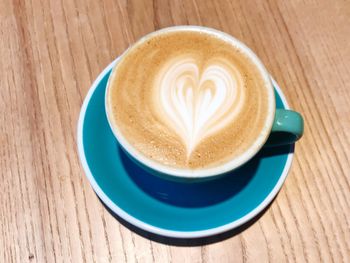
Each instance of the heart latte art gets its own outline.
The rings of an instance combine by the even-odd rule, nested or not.
[[[233,118],[237,115],[242,107],[244,100],[243,82],[241,74],[238,70],[224,60],[210,61],[206,67],[201,72],[197,64],[195,59],[188,56],[182,56],[172,60],[163,67],[155,84],[155,99],[160,101],[155,104],[161,107],[155,112],[166,112],[160,115],[170,128],[180,136],[186,147],[188,157],[200,141],[206,137],[218,131],[231,122]]]
[[[247,55],[229,41],[206,32],[181,31],[169,32],[143,39],[129,49],[120,59],[110,77],[106,103],[108,116],[112,126],[137,153],[162,165],[182,169],[199,169],[217,166],[239,156],[252,146],[261,133],[266,121],[269,103],[266,84],[260,71]]]

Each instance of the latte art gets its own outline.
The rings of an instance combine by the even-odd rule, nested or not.
[[[213,60],[208,62],[206,67],[201,72],[197,64],[195,59],[190,56],[182,56],[172,60],[163,67],[155,84],[155,99],[160,101],[155,104],[162,107],[155,112],[163,112],[167,113],[159,115],[182,139],[186,147],[188,157],[192,151],[201,140],[218,131],[230,123],[235,116],[240,112],[244,101],[243,78],[241,74],[235,67],[225,60]]]
[[[265,124],[268,115],[269,99],[267,85],[257,67],[246,54],[228,40],[207,32],[181,30],[174,32],[168,32],[143,39],[129,49],[121,58],[110,77],[106,103],[107,113],[111,125],[137,153],[148,159],[167,167],[190,170],[214,167],[218,166],[240,156],[250,148],[258,138]]]

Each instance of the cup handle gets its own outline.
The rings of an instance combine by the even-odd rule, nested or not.
[[[276,146],[294,143],[302,137],[304,129],[304,121],[302,116],[297,112],[291,110],[281,109],[276,109],[274,122],[272,128],[271,133],[268,139],[265,144],[266,147]]]

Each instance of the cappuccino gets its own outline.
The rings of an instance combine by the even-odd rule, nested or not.
[[[241,49],[226,39],[208,32],[192,30],[177,30],[152,35],[140,40],[125,53],[116,65],[110,77],[106,102],[108,115],[111,125],[118,130],[128,143],[142,155],[160,164],[171,167],[189,169],[200,169],[218,166],[242,155],[256,142],[266,124],[271,97],[268,93],[268,86],[257,66]]]

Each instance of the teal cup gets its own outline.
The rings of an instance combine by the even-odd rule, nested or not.
[[[268,108],[268,117],[264,126],[258,138],[250,148],[239,156],[215,167],[204,169],[194,169],[196,170],[170,167],[159,163],[143,155],[134,148],[120,131],[117,126],[111,122],[108,104],[109,84],[107,86],[105,97],[105,107],[108,121],[111,129],[118,142],[127,155],[138,165],[150,173],[165,179],[191,183],[201,181],[215,179],[227,174],[248,162],[264,147],[277,147],[288,144],[292,144],[302,137],[304,128],[304,122],[301,114],[292,110],[276,108],[274,88],[269,74],[260,60],[253,51],[240,41],[225,33],[210,28],[194,26],[177,26],[160,30],[149,34],[140,39],[135,45],[141,44],[149,38],[159,35],[169,31],[203,31],[225,39],[246,54],[257,67],[268,88],[269,103]],[[128,55],[128,50],[117,60],[114,70],[118,67],[118,63]]]

